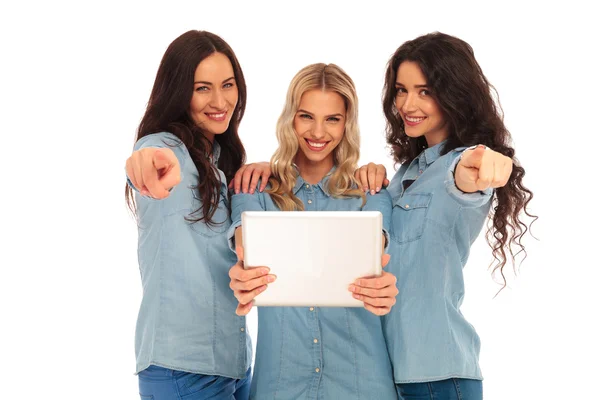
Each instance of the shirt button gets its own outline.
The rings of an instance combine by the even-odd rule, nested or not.
[[[312,200],[309,199],[308,202],[308,204],[312,204]]]
[[[317,367],[315,370],[316,373],[319,373],[320,371],[319,367],[318,369]]]
[[[313,341],[315,344],[318,343],[318,339],[315,338]]]
[[[242,333],[243,332],[246,330],[243,328],[240,329]]]
[[[311,187],[309,186],[311,185],[307,184],[304,186],[308,189]]]
[[[409,207],[408,203],[407,205],[406,203],[405,208],[408,209]]]
[[[310,307],[309,309],[310,311],[314,311],[314,307]]]

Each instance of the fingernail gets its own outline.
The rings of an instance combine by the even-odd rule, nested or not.
[[[270,275],[269,277],[268,275],[267,281],[270,283],[274,282],[276,278],[274,276]]]
[[[269,269],[265,268],[264,268],[260,270],[262,276],[263,275],[267,275],[269,273]]]
[[[378,192],[382,189],[379,187],[378,187],[376,188],[376,192]]]
[[[351,292],[355,292],[356,290],[356,286],[352,285],[351,286],[350,284],[349,289]]]
[[[375,194],[375,190],[371,190],[371,195],[374,195]]]
[[[355,285],[359,286],[363,286],[361,284],[361,281],[360,280],[356,280],[355,283]]]
[[[353,297],[356,299],[360,300],[361,298],[361,296],[357,294],[353,294]]]
[[[240,189],[236,189],[235,192],[237,194],[239,194],[240,191],[238,190]]]
[[[254,193],[254,189],[251,189],[250,192],[252,195]]]
[[[247,193],[247,189],[244,188],[242,191],[243,193]]]
[[[367,192],[368,192],[368,187],[364,187],[364,191]]]

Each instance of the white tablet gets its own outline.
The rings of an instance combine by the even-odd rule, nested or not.
[[[363,302],[353,298],[348,286],[360,277],[381,276],[382,237],[382,214],[377,211],[319,211],[281,212],[242,212],[242,219],[244,254],[244,267],[267,266],[278,279],[254,299],[256,306],[308,306],[363,307]]]

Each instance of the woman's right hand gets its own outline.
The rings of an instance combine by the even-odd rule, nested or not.
[[[163,199],[169,196],[169,190],[178,184],[181,179],[181,174],[179,162],[176,156],[172,150],[168,148],[160,148],[148,147],[133,152],[126,162],[126,172],[129,179],[133,185],[142,195],[151,197],[157,199]]]
[[[236,310],[236,314],[240,316],[248,315],[253,305],[253,301],[256,296],[266,290],[268,284],[276,281],[276,276],[269,273],[269,267],[248,267],[246,270],[243,265],[243,251],[240,247],[235,250],[238,255],[238,262],[229,270],[230,284],[230,288],[234,291],[234,295],[239,303]]]
[[[355,172],[355,177],[365,192],[370,191],[372,195],[379,192],[382,187],[388,186],[390,182],[387,178],[387,172],[384,166],[379,164],[370,163],[359,168]]]

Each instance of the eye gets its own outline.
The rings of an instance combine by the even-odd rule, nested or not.
[[[406,89],[402,87],[397,87],[396,90],[396,94],[398,95],[406,93]]]
[[[312,115],[311,117],[309,114],[301,113],[303,114],[299,114],[299,118],[304,119],[312,119]]]
[[[227,83],[223,85],[223,88],[230,88],[234,87],[234,83],[230,83],[232,82],[228,83]]]
[[[209,90],[208,86],[200,86],[195,89],[198,92],[202,92],[207,91]]]
[[[427,89],[422,89],[419,93],[419,95],[424,96],[428,96],[430,95],[430,91]]]
[[[339,122],[340,120],[340,118],[338,117],[329,117],[327,120],[327,121],[332,122]]]

